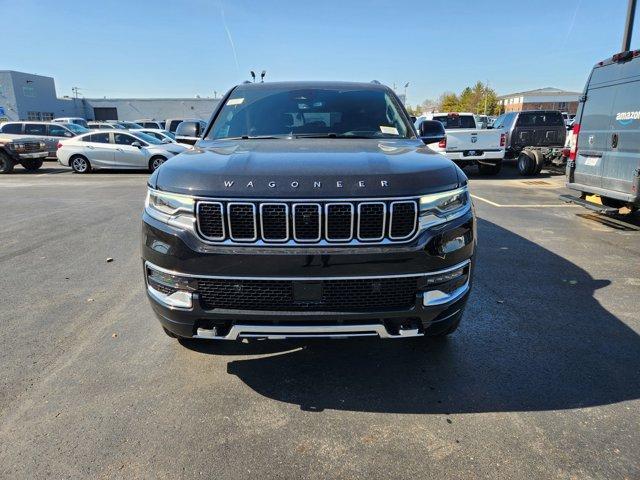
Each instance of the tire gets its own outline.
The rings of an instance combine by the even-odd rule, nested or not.
[[[454,316],[442,322],[441,324],[439,323],[434,324],[427,328],[425,332],[425,337],[430,338],[442,338],[450,335],[456,331],[460,324],[463,315],[463,311],[460,311]]]
[[[493,164],[485,164],[479,163],[478,166],[479,171],[480,175],[496,175],[501,171],[502,163],[500,162],[501,163]]]
[[[35,171],[41,168],[43,164],[43,160],[39,159],[35,160],[25,160],[21,162],[22,166],[28,171]]]
[[[0,174],[7,174],[12,172],[15,165],[14,161],[4,153],[0,151]]]
[[[150,159],[149,164],[149,169],[152,173],[153,172],[159,168],[167,159],[165,157],[159,156],[155,156]]]
[[[534,174],[539,174],[541,171],[544,165],[545,160],[543,154],[538,150],[532,150],[531,153],[532,154],[536,164]]]
[[[88,159],[81,155],[74,155],[69,161],[71,167],[75,173],[83,174],[91,172],[91,165]]]
[[[534,158],[530,151],[524,151],[519,154],[518,158],[517,163],[518,172],[523,176],[530,176],[534,174],[536,167],[536,163]]]

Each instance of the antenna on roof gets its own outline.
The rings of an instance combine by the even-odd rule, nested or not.
[[[256,79],[256,75],[254,71],[250,71],[250,74],[253,80],[254,83]]]
[[[264,83],[264,78],[266,74],[266,70],[262,70],[261,75],[261,83]]]

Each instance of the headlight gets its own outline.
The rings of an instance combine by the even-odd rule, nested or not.
[[[463,215],[471,208],[471,202],[467,187],[466,186],[454,190],[422,196],[420,199],[420,228],[427,228],[450,221]]]
[[[170,193],[149,189],[147,195],[145,206],[145,210],[147,214],[156,219],[165,223],[181,228],[193,229],[195,222],[195,199],[190,196]]]

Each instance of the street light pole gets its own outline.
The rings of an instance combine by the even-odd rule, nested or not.
[[[625,27],[623,38],[622,47],[622,51],[629,51],[630,49],[633,30],[634,21],[636,5],[636,0],[628,0],[628,6]]]

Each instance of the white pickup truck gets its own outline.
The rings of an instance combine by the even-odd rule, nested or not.
[[[499,173],[505,154],[506,135],[500,130],[477,128],[475,117],[472,113],[434,113],[420,116],[416,120],[415,125],[417,130],[423,120],[438,120],[444,125],[447,140],[429,145],[433,150],[439,151],[462,168],[466,166],[477,164],[481,175],[494,175]]]

